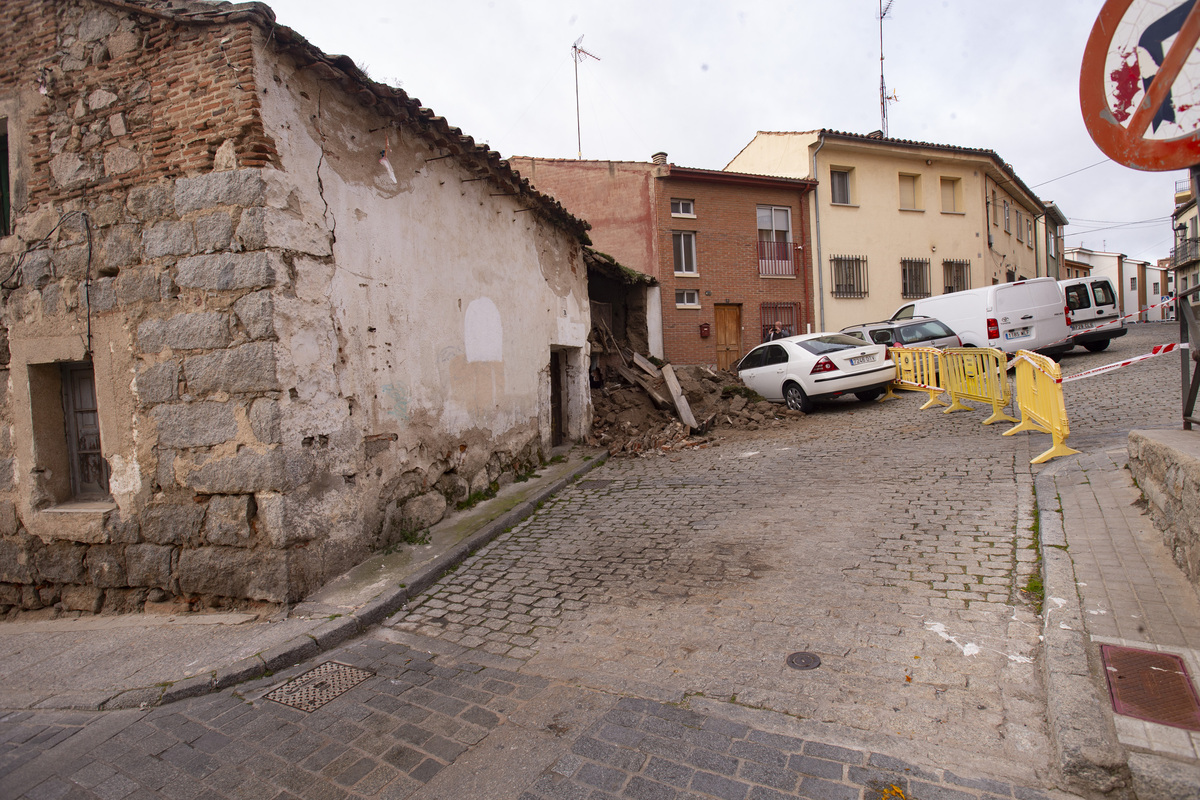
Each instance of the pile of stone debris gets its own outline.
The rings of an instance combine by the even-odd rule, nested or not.
[[[607,448],[612,456],[638,456],[706,446],[714,439],[714,432],[722,428],[752,430],[783,424],[804,415],[781,404],[769,403],[741,383],[736,374],[701,366],[675,367],[673,373],[696,426],[680,420],[685,415],[673,401],[667,377],[650,370],[639,371],[637,364],[609,371],[600,387],[593,386],[592,395],[594,411],[593,426],[587,444]]]

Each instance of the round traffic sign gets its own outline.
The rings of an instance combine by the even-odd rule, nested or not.
[[[1174,5],[1160,0],[1108,0],[1102,8],[1087,42],[1080,75],[1080,100],[1085,124],[1096,145],[1114,161],[1142,170],[1159,171],[1178,169],[1200,164],[1200,57],[1196,46],[1200,38],[1200,3],[1193,0]]]

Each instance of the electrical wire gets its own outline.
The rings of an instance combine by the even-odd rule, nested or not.
[[[1040,183],[1034,185],[1029,187],[1031,190],[1079,173],[1111,161],[1111,158],[1106,158],[1101,161]]]

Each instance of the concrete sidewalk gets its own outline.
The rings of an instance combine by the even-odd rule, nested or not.
[[[390,553],[378,555],[334,580],[301,603],[265,621],[251,614],[228,613],[163,615],[84,616],[39,620],[33,615],[0,624],[0,709],[122,709],[152,706],[208,693],[298,664],[361,633],[403,607],[409,597],[418,594],[471,553],[536,510],[539,503],[605,460],[606,451],[575,447],[556,450],[564,459],[540,468],[534,478],[503,487],[495,498],[450,516],[431,529],[428,545],[404,545]]]
[[[1200,798],[1200,734],[1114,713],[1099,648],[1106,644],[1181,655],[1194,683],[1200,679],[1200,599],[1163,544],[1129,471],[1126,444],[1114,442],[1113,446],[1052,463],[1036,476],[1045,595],[1044,617],[1045,665],[1050,722],[1063,776],[1081,793],[1112,791],[1118,797],[1131,786],[1139,800]]]

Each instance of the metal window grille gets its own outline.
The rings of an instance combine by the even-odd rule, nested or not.
[[[943,266],[945,293],[961,291],[971,288],[970,283],[970,260],[943,260]]]
[[[768,332],[775,322],[779,321],[784,330],[790,335],[796,335],[804,332],[798,327],[802,318],[802,304],[793,302],[765,302],[760,304],[760,326],[761,330],[760,341],[765,341]]]
[[[930,259],[901,259],[902,277],[902,297],[906,299],[921,298],[930,296]]]
[[[862,298],[868,296],[868,285],[867,258],[859,256],[831,256],[830,260],[832,276],[833,296],[845,298]]]

